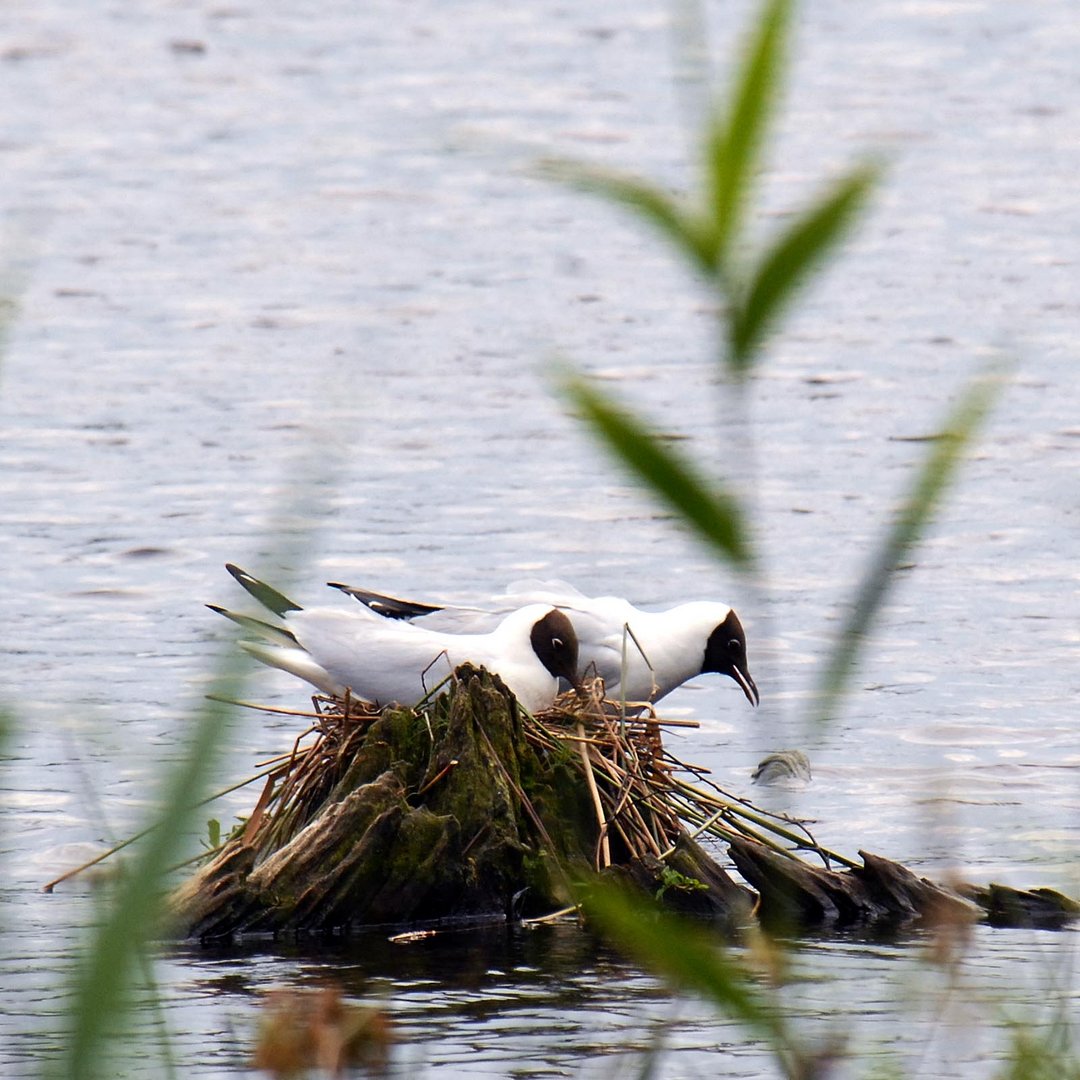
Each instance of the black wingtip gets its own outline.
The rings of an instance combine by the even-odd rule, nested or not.
[[[339,590],[351,596],[377,614],[387,618],[406,620],[417,618],[442,610],[440,606],[424,604],[405,600],[336,582],[327,582],[328,586]]]
[[[234,564],[226,563],[225,568],[247,592],[270,611],[279,616],[283,616],[289,612],[302,610],[301,606],[296,603],[277,590],[258,579]]]
[[[250,592],[250,584],[257,584],[257,580],[236,564],[226,563],[225,568],[234,579],[243,587]]]

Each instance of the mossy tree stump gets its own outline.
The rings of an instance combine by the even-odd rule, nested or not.
[[[324,931],[377,924],[398,924],[450,919],[505,918],[544,913],[573,902],[573,885],[594,870],[600,829],[593,803],[572,749],[551,753],[529,744],[515,699],[495,676],[462,668],[452,690],[421,711],[393,708],[362,719],[346,750],[321,762],[318,780],[302,798],[282,802],[232,841],[173,895],[173,910],[185,934],[207,938],[245,931],[307,930]],[[731,880],[697,845],[682,837],[669,863],[696,887],[667,890],[674,905],[716,916],[747,913],[752,894]],[[663,862],[637,859],[612,836],[611,857],[642,885],[660,890],[665,879]]]

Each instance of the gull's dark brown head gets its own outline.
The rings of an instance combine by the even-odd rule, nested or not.
[[[725,619],[715,627],[708,638],[704,654],[702,673],[715,672],[727,675],[738,683],[750,703],[755,706],[759,703],[760,697],[755,683],[749,672],[746,651],[746,637],[738,617],[732,609]]]
[[[534,624],[531,633],[531,641],[534,652],[547,670],[556,678],[564,678],[575,687],[579,685],[578,662],[578,639],[570,619],[560,610],[552,609]]]

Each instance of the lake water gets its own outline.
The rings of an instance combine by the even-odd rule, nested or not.
[[[764,237],[825,178],[867,151],[886,155],[888,176],[860,230],[774,342],[747,395],[757,450],[751,467],[712,362],[708,300],[649,234],[612,209],[535,177],[538,159],[565,156],[636,170],[680,188],[692,181],[686,125],[695,84],[674,79],[669,10],[660,4],[252,4],[69,5],[46,0],[0,12],[3,257],[7,291],[23,290],[0,371],[3,699],[15,719],[3,775],[0,1073],[31,1076],[57,1036],[58,989],[95,900],[85,884],[42,895],[39,886],[89,848],[129,834],[143,818],[161,765],[175,759],[230,629],[201,605],[240,599],[222,564],[234,560],[316,602],[325,580],[346,580],[417,598],[484,592],[521,576],[553,576],[650,604],[714,596],[741,609],[763,702],[753,714],[732,682],[705,678],[669,697],[665,713],[702,722],[673,746],[739,792],[765,752],[794,745],[810,753],[816,778],[805,790],[755,793],[765,804],[813,818],[822,843],[882,852],[925,873],[1080,891],[1080,694],[1078,266],[1080,145],[1080,23],[1069,0],[1025,6],[972,2],[805,5],[780,135],[770,154],[755,234]],[[454,935],[406,946],[373,934],[345,948],[261,944],[166,950],[157,969],[183,1075],[204,1079],[244,1075],[264,989],[335,979],[352,998],[384,1002],[399,1021],[398,1075],[631,1076],[657,1037],[661,1077],[774,1075],[765,1050],[695,1000],[677,998],[570,927]],[[837,1072],[859,1077],[889,1061],[928,1077],[987,1077],[1002,1054],[1001,1017],[1045,1024],[1057,999],[1077,1022],[1076,930],[1057,933],[979,930],[956,985],[926,964],[918,935],[881,943],[834,935],[802,943],[785,997],[806,1034],[846,1033],[862,1060]],[[1018,371],[930,536],[897,584],[839,719],[824,731],[807,727],[809,696],[839,610],[946,407],[963,383],[993,353],[1015,357]],[[714,472],[752,489],[767,578],[754,590],[717,565],[598,452],[552,392],[552,362],[562,357],[596,374]],[[292,724],[242,713],[221,737],[222,787],[291,742]],[[726,59],[752,6],[741,2],[710,8],[713,53]],[[247,696],[301,707],[306,693],[286,677],[255,671]],[[222,820],[250,810],[253,793],[224,800]]]

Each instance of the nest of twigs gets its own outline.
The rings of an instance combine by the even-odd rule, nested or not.
[[[803,821],[758,808],[749,800],[725,791],[709,779],[707,768],[681,761],[664,746],[663,728],[698,729],[697,721],[663,719],[650,707],[605,700],[602,681],[594,678],[580,690],[563,693],[550,709],[534,715],[520,711],[522,735],[542,760],[558,759],[578,773],[595,817],[595,843],[590,861],[597,872],[641,858],[663,860],[671,856],[681,842],[706,835],[722,841],[747,840],[763,845],[785,858],[798,859],[805,853],[816,857],[826,869],[836,865],[851,867],[857,863],[818,844]],[[262,796],[245,828],[245,839],[260,851],[277,849],[314,818],[346,774],[382,711],[356,699],[313,696],[313,711],[292,713],[311,722],[288,753],[263,764],[268,770]],[[450,760],[411,794],[415,801],[438,784],[458,763]],[[530,817],[543,833],[548,829],[524,790],[517,790]]]

